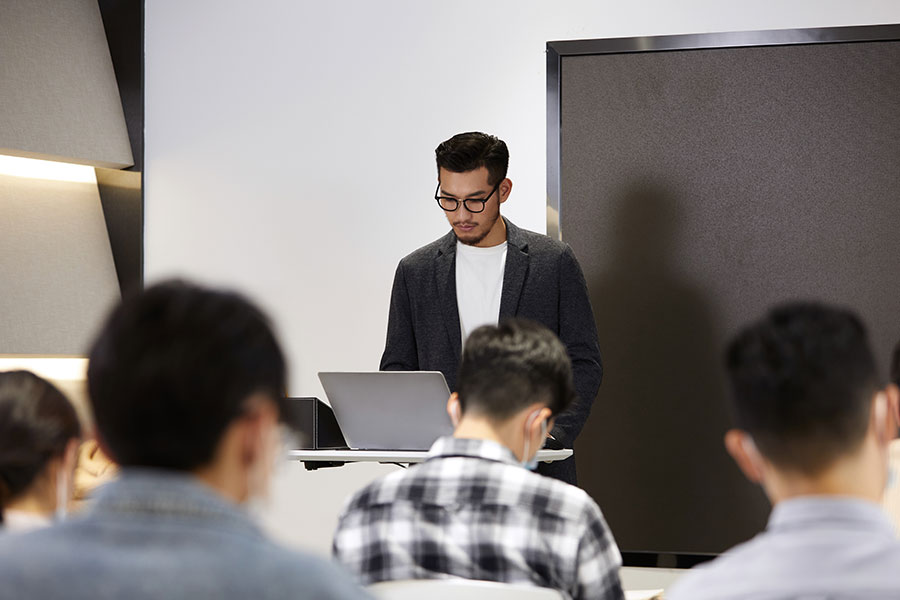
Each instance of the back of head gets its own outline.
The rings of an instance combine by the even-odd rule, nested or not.
[[[463,173],[484,167],[489,171],[489,185],[495,185],[505,178],[508,170],[509,155],[506,143],[494,136],[478,132],[459,133],[442,143],[435,150],[437,166],[439,176],[441,168],[451,172]]]
[[[286,369],[283,354],[265,315],[245,298],[232,292],[208,289],[180,281],[163,282],[128,297],[113,311],[91,349],[88,373],[89,394],[99,435],[116,461],[122,465],[190,471],[209,464],[227,427],[243,413],[246,400],[255,393],[268,394],[281,408],[286,382]]]
[[[900,342],[898,342],[894,349],[891,362],[890,373],[891,382],[900,387]]]
[[[535,402],[544,402],[554,415],[566,409],[575,397],[570,359],[562,342],[546,327],[526,320],[509,319],[496,326],[488,325],[477,328],[466,340],[459,370],[457,390],[463,412],[473,411],[496,422],[504,421]]]
[[[62,457],[70,440],[81,437],[81,428],[75,409],[62,393],[50,383],[27,371],[0,372],[0,521],[2,521],[2,509],[9,502],[27,491],[44,470],[51,459]]]
[[[750,433],[761,453],[779,468],[811,475],[817,475],[840,458],[856,451],[864,439],[868,426],[871,401],[879,386],[876,366],[864,326],[854,314],[846,310],[813,303],[792,303],[775,308],[762,320],[749,326],[732,341],[727,350],[726,364],[731,386],[737,427]]]

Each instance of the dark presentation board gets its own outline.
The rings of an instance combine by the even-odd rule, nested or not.
[[[596,318],[605,370],[604,380],[590,419],[577,444],[579,482],[600,504],[623,552],[671,554],[717,553],[763,529],[770,508],[761,490],[745,481],[724,450],[722,436],[731,422],[722,363],[723,346],[738,328],[776,303],[793,299],[815,299],[853,307],[865,321],[885,375],[891,349],[900,338],[900,40],[900,26],[880,26],[548,43],[548,231],[572,245],[586,276]]]

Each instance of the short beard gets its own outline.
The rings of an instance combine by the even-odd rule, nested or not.
[[[497,221],[500,217],[499,211],[494,219],[487,227],[483,230],[481,234],[474,238],[466,239],[461,239],[457,233],[456,235],[458,241],[465,245],[474,246],[484,240],[487,236],[493,229]]]

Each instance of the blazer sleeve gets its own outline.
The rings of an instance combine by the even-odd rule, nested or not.
[[[603,370],[595,322],[584,276],[571,248],[567,245],[559,260],[559,337],[566,347],[572,363],[576,397],[568,409],[557,416],[554,428],[551,433],[556,440],[565,447],[570,448],[581,431],[588,417],[602,380]]]
[[[385,348],[381,360],[379,369],[383,371],[414,371],[419,370],[417,349],[408,290],[402,260],[396,270],[391,297]]]

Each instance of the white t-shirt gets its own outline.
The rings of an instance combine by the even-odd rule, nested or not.
[[[482,324],[498,324],[507,247],[506,241],[496,246],[485,248],[470,246],[457,241],[456,264],[456,278],[457,302],[463,344],[470,333]]]

